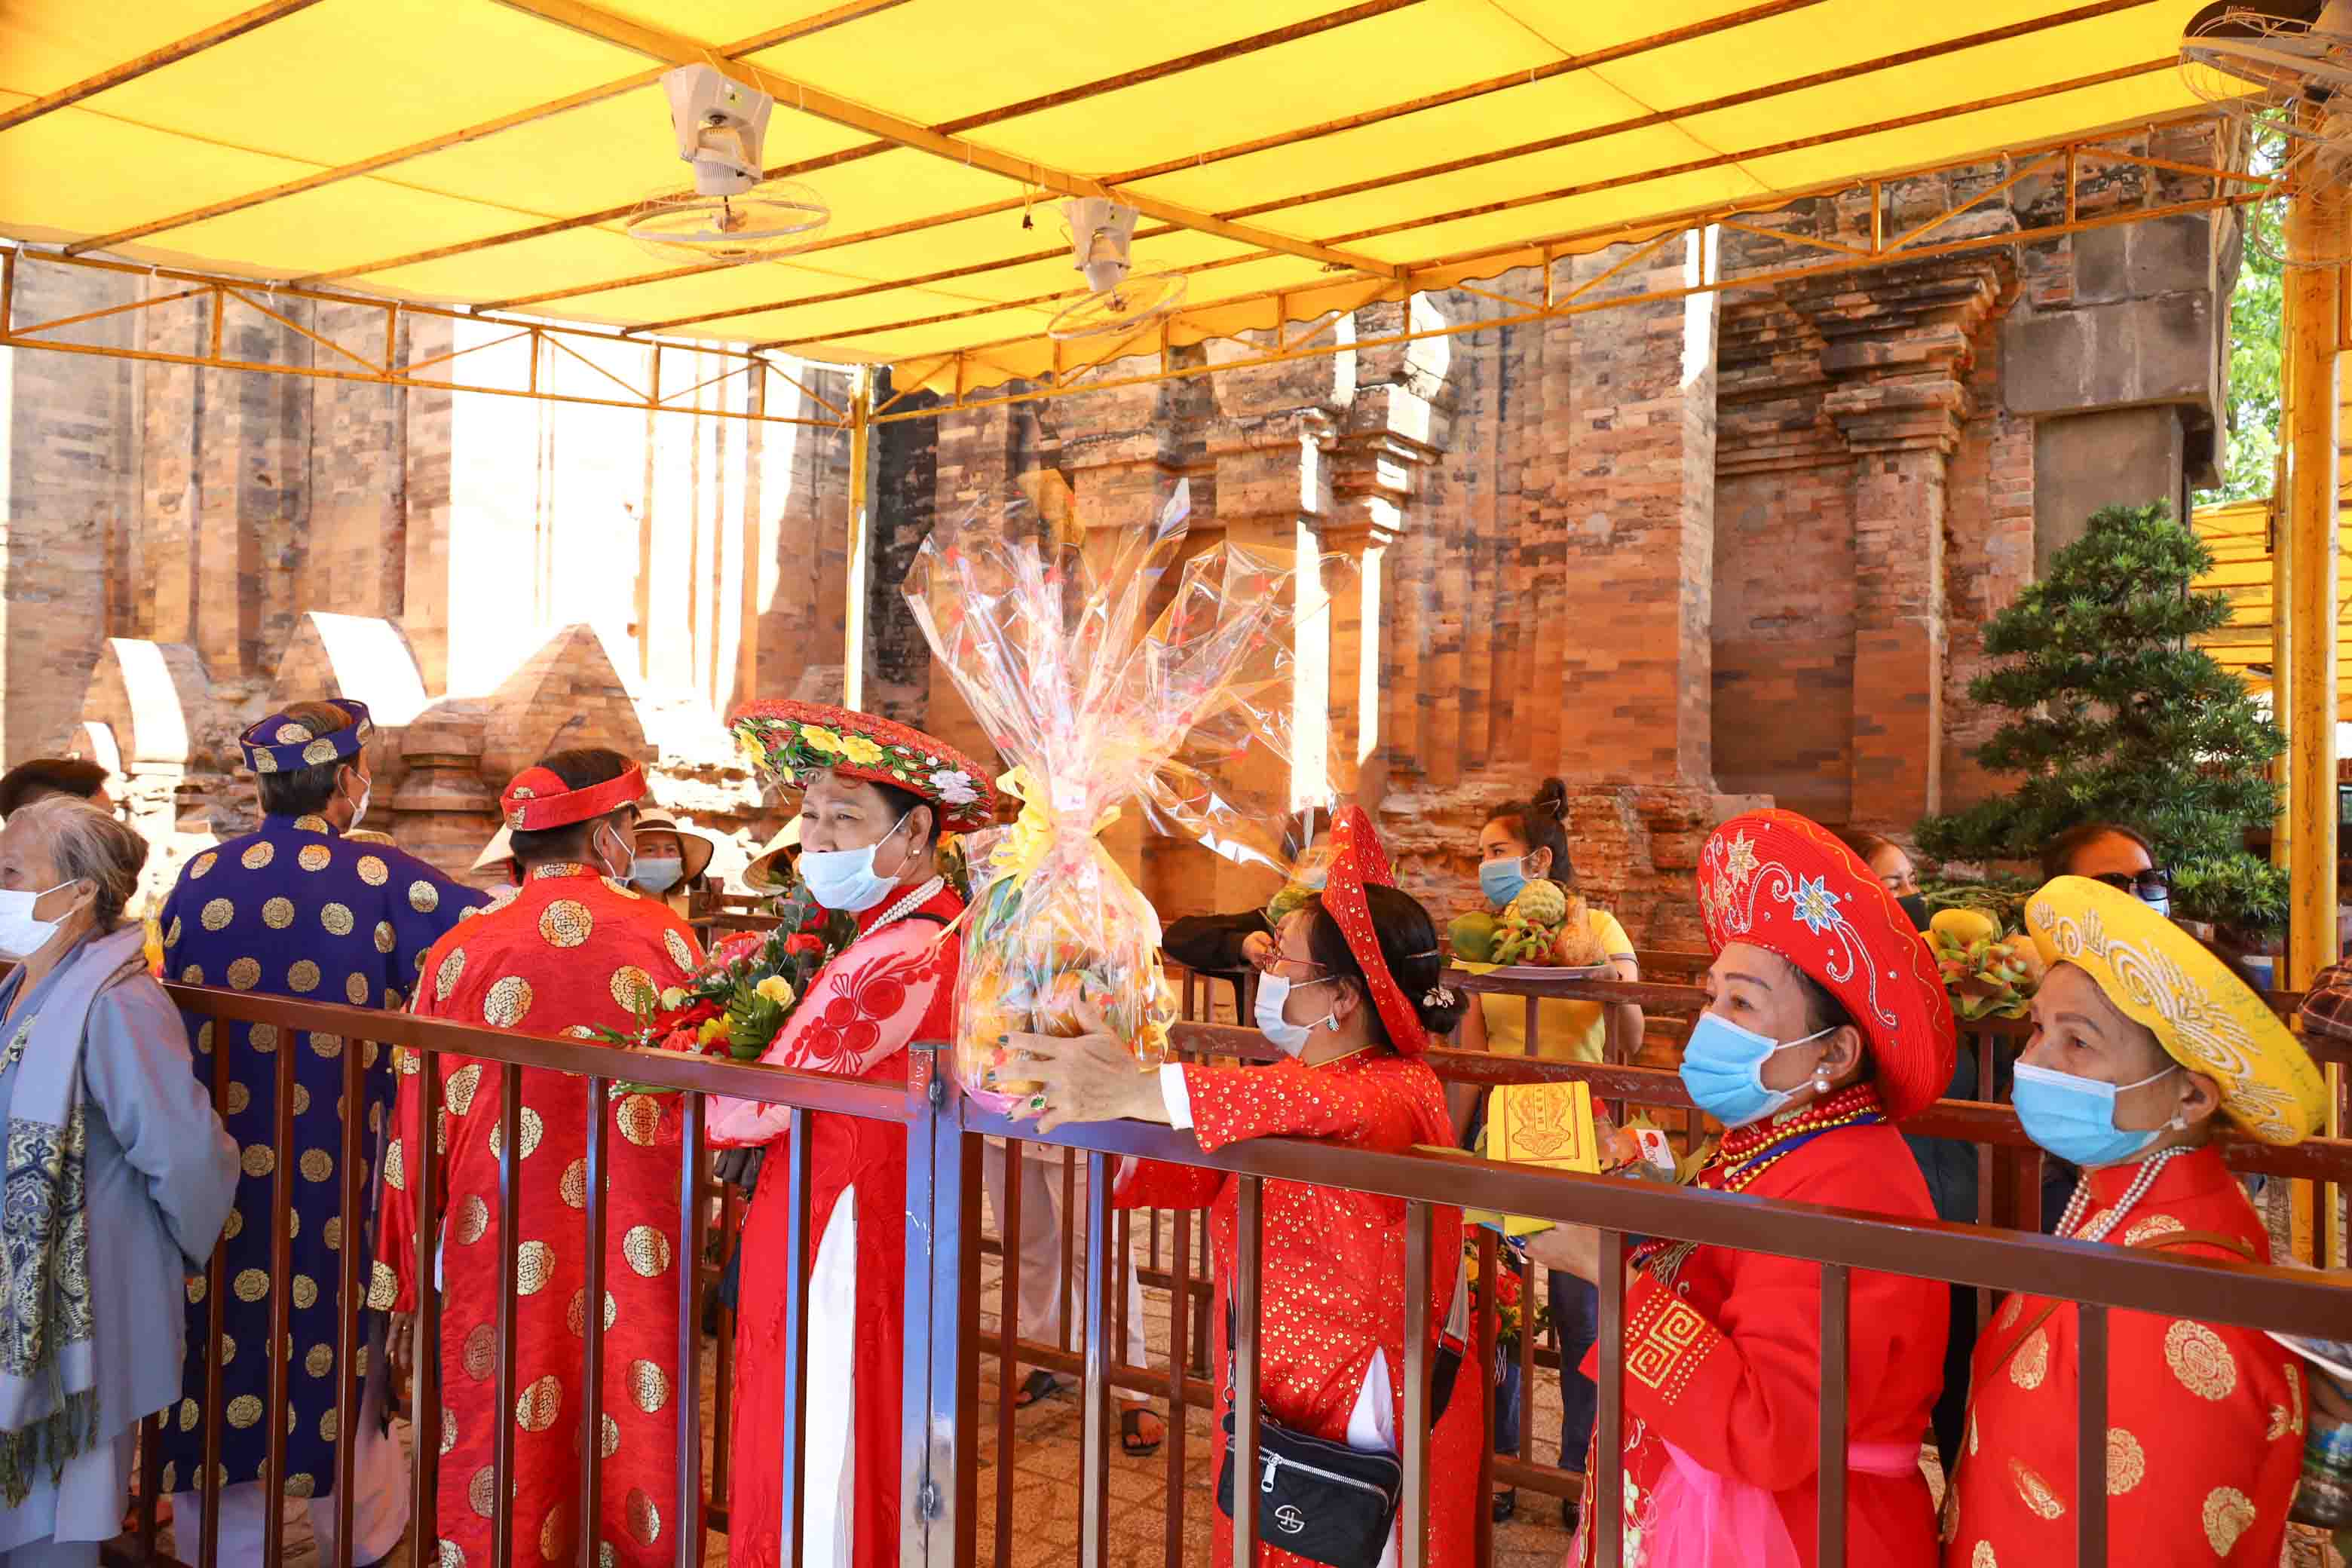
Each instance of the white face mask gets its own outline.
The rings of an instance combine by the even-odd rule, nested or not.
[[[825,909],[848,913],[862,913],[882,903],[899,885],[898,879],[879,875],[876,869],[877,850],[892,840],[911,816],[911,808],[875,844],[851,849],[827,850],[803,849],[797,867],[815,900]],[[902,852],[900,862],[902,871],[906,862]]]
[[[1287,1001],[1293,992],[1329,983],[1331,975],[1294,985],[1286,977],[1270,972],[1259,977],[1254,1008],[1255,1021],[1266,1038],[1287,1055],[1296,1058],[1301,1055],[1315,1028],[1337,1023],[1336,1010],[1317,1024],[1293,1024],[1285,1016]]]
[[[606,874],[613,880],[625,882],[629,880],[634,871],[635,862],[634,853],[626,839],[619,839],[624,852],[619,865],[615,867],[612,858],[592,834],[591,847],[604,864]],[[612,831],[618,839],[618,831],[608,822],[599,825],[598,832]]]
[[[56,937],[63,922],[60,919],[46,921],[36,918],[33,911],[39,900],[71,883],[62,883],[40,892],[0,890],[0,953],[21,960],[32,956]]]
[[[366,817],[372,795],[372,779],[363,782],[359,799],[353,807],[351,818],[344,827],[345,832],[359,828]]]

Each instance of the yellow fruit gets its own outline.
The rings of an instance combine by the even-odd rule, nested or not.
[[[1956,944],[1964,948],[1975,942],[1998,938],[2000,933],[1998,924],[1988,916],[1977,910],[1963,909],[1951,909],[1937,912],[1931,919],[1930,927],[1937,934],[1949,938]]]

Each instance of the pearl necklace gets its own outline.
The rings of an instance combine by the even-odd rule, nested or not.
[[[2152,1187],[2158,1173],[2174,1157],[2187,1152],[2184,1146],[2175,1144],[2145,1160],[2116,1205],[2105,1214],[2094,1228],[2076,1236],[2075,1229],[2089,1208],[2093,1191],[2092,1173],[2084,1171],[2054,1234],[2060,1238],[2097,1242],[2105,1239]]]
[[[944,878],[935,876],[925,883],[912,890],[888,908],[863,934],[869,935],[911,913],[939,893],[944,886]]]

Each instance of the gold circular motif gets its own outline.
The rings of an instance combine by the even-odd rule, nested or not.
[[[405,1140],[394,1139],[385,1149],[382,1165],[383,1179],[389,1188],[405,1191],[404,1152]]]
[[[562,1392],[562,1380],[555,1374],[549,1373],[519,1395],[516,1407],[516,1422],[524,1431],[535,1433],[546,1430],[552,1425],[561,1410]]]
[[[2209,1543],[2218,1556],[2226,1558],[2242,1535],[2255,1521],[2255,1511],[2248,1498],[2234,1488],[2220,1487],[2209,1493],[2202,1506],[2202,1521]]]
[[[294,1104],[296,1114],[299,1116],[307,1113],[310,1106],[311,1097],[308,1087],[297,1082],[294,1093]],[[338,1110],[340,1115],[340,1096],[339,1098]]]
[[[584,1337],[584,1304],[585,1291],[583,1288],[575,1291],[567,1307],[567,1325],[575,1337]],[[608,1331],[614,1325],[617,1316],[617,1305],[615,1298],[607,1290],[604,1299],[604,1328]]]
[[[398,1277],[387,1262],[380,1258],[373,1260],[366,1304],[371,1310],[393,1310],[399,1295]]]
[[[2165,1332],[2165,1354],[2168,1364],[2179,1383],[2192,1393],[2211,1402],[2225,1400],[2233,1391],[2239,1379],[2233,1356],[2220,1336],[2204,1324],[2185,1320],[2175,1320]]]
[[[186,1298],[190,1305],[202,1304],[208,1292],[208,1280],[205,1275],[195,1274],[188,1277],[185,1282]]]
[[[314,766],[321,765],[335,759],[337,755],[335,744],[331,739],[322,738],[313,741],[304,747],[301,756],[306,765]]]
[[[2039,1387],[2046,1375],[2049,1359],[2049,1342],[2044,1330],[2037,1327],[2012,1357],[2010,1365],[2010,1377],[2019,1388],[2030,1390]]]
[[[342,1048],[342,1038],[335,1034],[313,1031],[309,1037],[311,1047],[317,1055],[325,1059],[334,1059],[339,1057]]]
[[[586,1176],[587,1165],[583,1156],[574,1160],[567,1166],[561,1179],[560,1189],[563,1203],[576,1209],[584,1208],[587,1191]]]
[[[517,1289],[519,1296],[527,1297],[535,1295],[544,1289],[551,1277],[555,1254],[550,1244],[540,1239],[522,1243],[517,1251]]]
[[[176,1461],[169,1461],[163,1466],[161,1475],[160,1489],[166,1497],[175,1491]]]
[[[477,1381],[487,1381],[494,1371],[496,1352],[496,1334],[491,1325],[486,1322],[478,1325],[468,1332],[462,1345],[462,1366],[467,1374]]]
[[[207,1020],[200,1026],[196,1035],[195,1047],[198,1053],[208,1055],[212,1052],[214,1026],[212,1021]]]
[[[679,931],[672,928],[664,930],[663,938],[666,951],[672,961],[680,970],[690,972],[698,967],[691,948]]]
[[[303,1178],[313,1183],[322,1183],[330,1179],[333,1173],[332,1158],[323,1150],[312,1149],[304,1152],[299,1163],[299,1168]]]
[[[634,965],[623,965],[613,972],[609,984],[611,997],[625,1011],[635,1014],[641,998],[649,1005],[652,1001],[653,985],[646,971]]]
[[[452,1113],[463,1115],[468,1111],[474,1100],[482,1073],[482,1067],[478,1063],[469,1063],[450,1075],[444,1088],[445,1102]]]
[[[520,1108],[519,1118],[520,1136],[519,1158],[527,1158],[535,1152],[544,1136],[544,1123],[539,1114],[528,1106]],[[489,1152],[494,1157],[501,1153],[503,1143],[503,1122],[493,1123],[488,1138]]]
[[[372,990],[368,978],[360,973],[354,972],[346,977],[345,993],[348,1004],[354,1006],[365,1006]]]
[[[309,1276],[297,1274],[290,1291],[295,1308],[308,1310],[316,1303],[318,1297],[318,1288],[316,1282]]]
[[[232,1363],[236,1354],[237,1345],[234,1336],[225,1332],[222,1336],[222,1345],[220,1358],[221,1364],[226,1365]]]
[[[412,909],[422,913],[429,913],[437,909],[440,900],[438,889],[432,883],[420,879],[413,881],[408,889],[407,897]]]
[[[642,1278],[654,1279],[667,1271],[672,1262],[671,1244],[665,1234],[654,1226],[640,1225],[630,1227],[624,1238],[623,1254],[632,1269]]]
[[[539,920],[539,933],[550,945],[561,949],[577,948],[588,941],[593,930],[593,921],[588,907],[575,900],[559,899],[546,906]]]
[[[206,901],[200,913],[200,922],[207,931],[217,931],[226,927],[234,918],[234,904],[227,898],[216,898]]]
[[[276,1169],[274,1152],[269,1146],[257,1143],[246,1146],[240,1160],[241,1167],[247,1175],[254,1177],[267,1176]]]
[[[189,874],[192,879],[199,879],[205,876],[214,867],[216,861],[216,854],[210,850],[200,855],[190,866]]]
[[[436,970],[435,983],[436,1001],[446,1002],[458,983],[466,964],[466,954],[462,946],[451,949],[445,956]]]
[[[307,1472],[297,1472],[288,1478],[284,1490],[286,1497],[307,1500],[315,1494],[316,1485],[315,1478]]]
[[[324,1377],[332,1370],[335,1359],[333,1348],[324,1343],[313,1344],[305,1358],[305,1371],[314,1377]]]
[[[543,1563],[569,1561],[574,1554],[574,1537],[572,1526],[572,1508],[568,1500],[559,1499],[549,1510],[543,1520],[540,1535],[539,1547]]]
[[[234,1291],[241,1301],[251,1303],[262,1300],[268,1293],[269,1280],[267,1272],[257,1267],[240,1271],[234,1281]]]
[[[2065,1513],[2064,1505],[2048,1484],[2034,1471],[2012,1457],[2008,1462],[2011,1477],[2019,1495],[2030,1510],[2045,1521],[2055,1521]]]
[[[453,1450],[458,1439],[458,1428],[455,1414],[445,1406],[442,1413],[442,1427],[438,1451],[445,1456]]]
[[[632,1488],[627,1497],[625,1506],[626,1525],[630,1534],[642,1545],[649,1547],[656,1543],[661,1534],[662,1521],[658,1509],[653,1500],[643,1489]]]
[[[274,847],[268,840],[259,840],[249,846],[241,856],[241,863],[247,870],[257,870],[267,868],[274,858]]]
[[[636,1146],[650,1147],[656,1142],[661,1120],[661,1109],[653,1096],[643,1094],[632,1094],[624,1098],[616,1106],[615,1120],[623,1136]]]
[[[323,1243],[330,1250],[339,1250],[341,1233],[341,1216],[331,1216],[323,1223],[321,1234]]]
[[[298,994],[306,994],[316,989],[320,983],[320,975],[318,965],[312,960],[298,960],[289,968],[288,983],[291,990]]]
[[[600,1415],[600,1458],[609,1458],[616,1454],[621,1445],[622,1436],[618,1421],[607,1411]]]
[[[245,1110],[250,1103],[250,1094],[246,1085],[240,1082],[233,1082],[229,1085],[226,1107],[227,1114],[234,1116]]]
[[[2123,1495],[2132,1490],[2145,1477],[2146,1469],[2144,1454],[2139,1444],[2130,1432],[2121,1427],[2110,1427],[2107,1434],[2106,1453],[2106,1487],[2109,1497]]]
[[[244,1223],[241,1210],[233,1206],[225,1224],[223,1234],[224,1239],[234,1240],[242,1231]]]
[[[389,879],[389,869],[383,859],[379,856],[369,854],[360,858],[356,864],[356,873],[363,883],[372,886],[383,886]]]
[[[373,935],[373,945],[380,953],[389,954],[394,952],[397,942],[396,933],[390,921],[378,921],[374,928]]]
[[[184,1432],[193,1431],[201,1419],[201,1406],[193,1397],[182,1400],[179,1411],[179,1429]]]
[[[672,1390],[669,1377],[660,1366],[652,1361],[641,1358],[631,1362],[628,1371],[631,1394],[639,1409],[648,1415],[658,1413],[668,1405]]]
[[[455,1228],[456,1238],[460,1245],[473,1245],[486,1234],[490,1214],[486,1202],[478,1194],[469,1194],[459,1207]]]
[[[339,901],[331,901],[322,906],[320,912],[321,923],[327,931],[335,936],[349,936],[355,928],[355,919],[351,909]]]
[[[191,963],[183,967],[179,977],[182,984],[202,985],[205,982],[202,966]],[[209,1050],[210,1045],[208,1034],[200,1041],[200,1048]],[[207,1024],[204,1027],[208,1030],[211,1025]]]
[[[438,1568],[466,1568],[466,1559],[461,1548],[455,1542],[445,1538],[438,1541]]]
[[[527,1015],[534,999],[530,983],[520,975],[505,975],[494,983],[484,996],[483,1014],[486,1023],[494,1027],[506,1028],[515,1027]]]
[[[250,1048],[259,1054],[273,1054],[278,1048],[279,1039],[278,1026],[264,1023],[255,1023],[248,1027],[248,1042]]]
[[[295,917],[295,908],[291,900],[283,897],[273,897],[265,901],[262,910],[262,917],[266,925],[274,930],[283,930],[290,926]]]
[[[2013,1326],[2021,1312],[2022,1294],[2011,1293],[2004,1306],[1999,1319],[1999,1326],[2004,1329]]]
[[[2126,1246],[2137,1247],[2156,1237],[2182,1231],[2185,1227],[2179,1220],[2169,1215],[2158,1214],[2137,1222],[2125,1233],[2124,1242]]]
[[[325,1411],[318,1424],[319,1436],[323,1442],[333,1443],[338,1440],[339,1427],[338,1412],[331,1407]],[[289,1430],[292,1424],[293,1411],[289,1408]]]
[[[313,731],[304,724],[290,721],[278,727],[273,735],[273,743],[283,744],[308,743],[315,738]]]
[[[496,1474],[494,1467],[486,1465],[476,1471],[468,1483],[468,1502],[475,1512],[485,1520],[493,1517],[496,1495]]]
[[[331,864],[332,857],[331,849],[322,843],[304,846],[298,853],[297,863],[301,870],[313,873],[324,870]]]
[[[232,1399],[226,1408],[226,1418],[231,1426],[241,1429],[252,1427],[260,1418],[263,1409],[262,1401],[257,1396],[247,1394]]]
[[[180,942],[183,930],[182,918],[174,915],[163,939],[165,947],[175,947]]]
[[[260,976],[260,965],[257,960],[248,956],[236,959],[228,967],[226,977],[231,987],[238,991],[249,991],[258,983]]]
[[[1998,1568],[1994,1551],[1990,1542],[1979,1540],[1971,1555],[1971,1568]]]

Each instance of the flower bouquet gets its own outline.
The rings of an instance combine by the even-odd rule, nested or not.
[[[1521,1332],[1529,1328],[1540,1338],[1549,1329],[1549,1307],[1538,1307],[1532,1325],[1528,1324],[1525,1305],[1527,1288],[1517,1262],[1522,1255],[1516,1247],[1499,1250],[1494,1289],[1496,1308],[1496,1348],[1502,1352],[1515,1353]],[[1465,1244],[1465,1271],[1475,1305],[1480,1300],[1481,1284],[1477,1243],[1473,1239]]]
[[[2032,940],[2021,932],[2004,933],[1993,918],[1977,910],[1948,909],[1934,914],[1925,937],[1936,960],[1957,1017],[1964,1023],[1990,1017],[2013,1019],[2024,1016],[2045,968]]]
[[[1002,1113],[1033,1090],[1005,1042],[1012,1033],[1076,1036],[1097,1015],[1147,1068],[1163,1061],[1178,1008],[1161,973],[1160,920],[1098,837],[1137,799],[1152,826],[1194,837],[1220,853],[1282,870],[1288,864],[1264,827],[1285,814],[1226,776],[1243,772],[1288,792],[1289,629],[1298,592],[1290,556],[1225,543],[1184,555],[1190,490],[1181,484],[1151,524],[1139,529],[1086,528],[1063,489],[1049,478],[1035,507],[1018,500],[935,531],[920,548],[903,590],[933,650],[1011,770],[1000,783],[1022,805],[1016,823],[968,843],[973,900],[961,933],[963,949],[954,1034],[958,1079],[980,1103]]]

